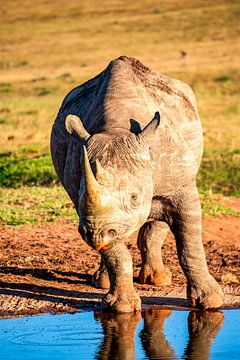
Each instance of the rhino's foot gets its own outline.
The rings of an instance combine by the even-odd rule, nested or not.
[[[103,270],[99,269],[93,274],[92,279],[92,285],[96,287],[96,288],[105,289],[109,289],[110,287],[110,283],[108,273],[106,269]]]
[[[129,289],[125,291],[119,291],[115,290],[114,292],[110,292],[103,298],[102,303],[103,307],[105,310],[109,310],[118,313],[123,313],[140,311],[141,309],[141,300],[139,296],[135,291],[134,289],[130,290]]]
[[[223,293],[221,288],[214,278],[210,274],[208,277],[204,278],[199,282],[193,282],[188,284],[187,291],[187,296],[191,306],[203,309],[212,309],[221,307],[223,303],[224,297]]]
[[[144,264],[141,268],[139,275],[139,282],[142,284],[152,284],[156,286],[169,285],[171,284],[172,275],[168,268],[164,267],[160,268],[156,270],[151,267],[148,265]]]

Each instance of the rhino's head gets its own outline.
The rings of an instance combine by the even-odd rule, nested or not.
[[[83,142],[82,165],[83,172],[81,177],[79,193],[78,207],[78,211],[80,218],[79,227],[79,231],[83,238],[89,245],[98,250],[107,250],[117,241],[126,239],[146,221],[150,212],[153,193],[152,166],[149,149],[157,128],[160,122],[160,117],[158,112],[152,120],[138,135],[131,133],[121,135],[100,133],[90,136],[84,128],[82,123],[78,117],[69,114],[66,120],[66,127],[68,131],[76,136]]]

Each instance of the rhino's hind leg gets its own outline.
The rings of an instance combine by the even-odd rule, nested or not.
[[[139,296],[134,289],[133,284],[133,270],[132,259],[130,254],[125,244],[120,242],[112,247],[111,249],[102,252],[107,269],[109,274],[110,282],[110,287],[109,291],[103,299],[103,308],[119,313],[126,312],[132,312],[141,310],[141,301]]]
[[[103,256],[101,256],[101,262],[99,267],[95,272],[92,277],[92,285],[96,287],[97,288],[105,289],[109,289],[110,285],[109,277],[107,269],[104,262]]]
[[[144,224],[139,232],[137,243],[141,253],[142,261],[142,266],[139,275],[139,279],[140,283],[147,283],[157,285],[155,286],[167,285],[171,284],[171,273],[168,268],[164,266],[162,258],[161,249],[164,241],[169,230],[168,225],[162,222],[153,221]]]
[[[202,224],[200,200],[196,186],[189,186],[176,198],[174,200],[175,209],[173,211],[171,229],[175,236],[179,261],[184,273],[187,278],[187,295],[191,306],[205,309],[210,308],[217,308],[223,305],[223,293],[221,288],[214,278],[209,273],[206,261],[202,240]]]

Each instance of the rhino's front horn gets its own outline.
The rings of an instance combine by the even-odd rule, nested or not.
[[[87,202],[95,206],[97,206],[102,191],[102,187],[97,181],[92,171],[90,163],[88,158],[87,151],[85,146],[83,146],[84,156],[84,169],[85,189],[85,194]]]

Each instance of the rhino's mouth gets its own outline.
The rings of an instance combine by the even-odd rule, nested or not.
[[[121,224],[109,223],[99,228],[95,229],[85,225],[80,224],[78,229],[80,234],[84,241],[85,241],[93,248],[98,251],[103,250],[107,250],[111,248],[116,240],[124,239],[129,232],[130,228],[127,224]]]

